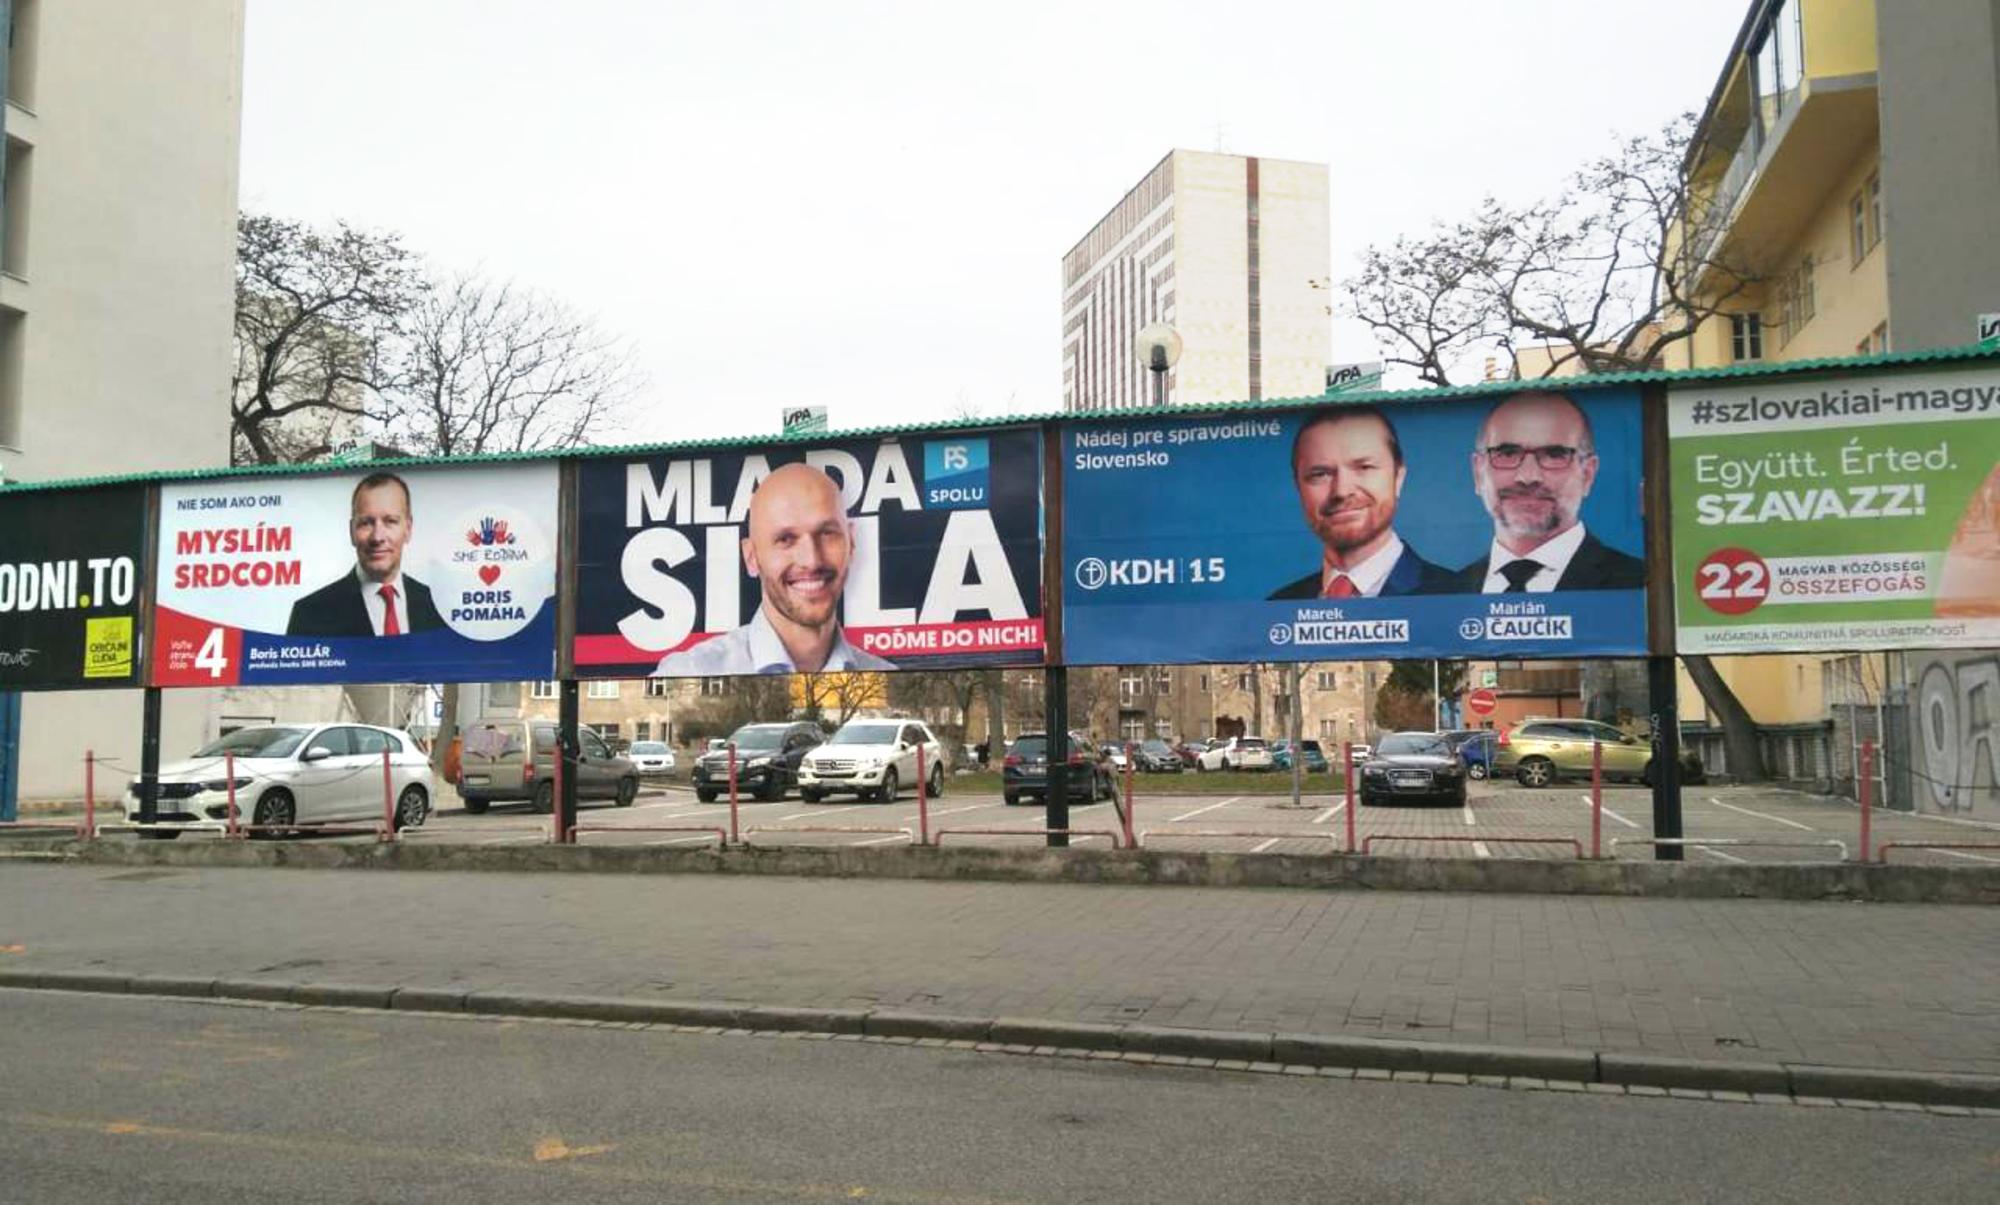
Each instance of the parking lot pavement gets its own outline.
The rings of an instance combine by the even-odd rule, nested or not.
[[[1358,807],[1354,819],[1356,848],[1385,856],[1566,859],[1590,854],[1593,805],[1588,782],[1532,789],[1506,781],[1471,783],[1467,807],[1412,805]],[[1855,803],[1764,786],[1690,786],[1682,794],[1683,833],[1692,842],[1684,856],[1694,862],[1808,862],[1860,857],[1860,815]],[[1148,795],[1140,777],[1131,827],[1146,848],[1321,855],[1346,848],[1347,801],[1325,778],[1311,783],[1299,807],[1282,795]],[[918,802],[910,794],[892,805],[840,797],[823,802],[739,800],[737,827],[752,844],[884,845],[907,841],[920,827]],[[595,844],[697,845],[715,840],[712,830],[730,828],[728,802],[700,803],[685,785],[648,783],[630,808],[589,800],[579,812],[580,840]],[[1890,859],[1899,864],[2000,865],[2000,824],[1876,808],[1871,816],[1873,846],[1916,842],[1984,845],[1967,849],[1895,848]],[[930,828],[949,844],[1016,845],[1041,841],[1046,812],[1039,806],[1008,807],[997,795],[948,792],[929,802]],[[496,804],[479,816],[467,812],[447,787],[427,825],[409,836],[412,841],[523,844],[547,840],[552,821],[523,804]],[[1603,787],[1598,847],[1603,857],[1646,860],[1654,858],[1651,794],[1644,786],[1617,784]],[[1098,835],[1123,829],[1120,809],[1110,803],[1072,804],[1071,829]],[[1077,836],[1078,843],[1108,844],[1108,836]]]

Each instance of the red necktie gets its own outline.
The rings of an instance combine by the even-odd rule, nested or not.
[[[1340,574],[1322,591],[1322,597],[1329,598],[1346,598],[1355,597],[1360,593],[1351,578],[1344,574]]]
[[[377,592],[385,602],[386,608],[382,634],[386,636],[394,636],[402,634],[396,608],[396,589],[392,586],[384,583]]]

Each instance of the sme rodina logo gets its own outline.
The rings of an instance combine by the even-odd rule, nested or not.
[[[501,545],[513,545],[516,541],[516,536],[510,529],[506,520],[489,517],[480,520],[477,526],[467,532],[468,543],[475,547],[483,547]]]

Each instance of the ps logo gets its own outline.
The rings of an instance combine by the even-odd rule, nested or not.
[[[942,451],[943,467],[949,471],[963,470],[969,467],[969,460],[968,451],[964,445],[946,445]]]

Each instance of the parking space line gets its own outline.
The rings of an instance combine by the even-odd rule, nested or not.
[[[1985,855],[1975,854],[1965,851],[1940,849],[1933,852],[1945,854],[1956,857],[1987,863],[2000,864],[2000,858]]]
[[[773,818],[769,823],[774,824],[780,824],[792,821],[817,817],[855,810],[872,805],[857,804],[831,808],[815,808],[811,810]]]
[[[1780,817],[1725,803],[1714,797],[1710,797],[1709,802],[1719,807],[1742,814],[1777,823],[1808,832],[1818,831],[1808,825]]]
[[[1607,807],[1602,809],[1604,815],[1629,828],[1640,829],[1640,825]],[[1581,798],[1586,807],[1590,806],[1592,802],[1590,795],[1583,795]]]
[[[1955,825],[1966,826],[1989,830],[2000,830],[2000,824],[1964,818],[1944,816],[1921,812],[1897,813],[1897,815]],[[1855,806],[1851,802],[1848,806]]]
[[[1167,823],[1177,823],[1241,800],[1242,797],[1230,797],[1219,802],[1202,807],[1171,818]]]
[[[695,836],[655,841],[643,842],[642,844],[652,846],[663,846],[715,841],[714,835],[704,834]]]
[[[1735,863],[1744,863],[1746,859],[1728,853],[1721,850],[1705,846],[1690,846],[1698,851],[1723,860]]]
[[[892,834],[885,836],[867,838],[851,842],[852,846],[869,846],[899,842],[908,842],[910,838],[901,834]]]
[[[1316,824],[1326,823],[1345,809],[1346,805],[1344,801],[1326,809],[1313,818],[1309,823]]]
[[[1252,848],[1251,852],[1256,853],[1266,851],[1278,842],[1282,838],[1271,838]]]
[[[1462,807],[1462,815],[1464,824],[1468,826],[1475,826],[1476,823],[1469,799]]]

